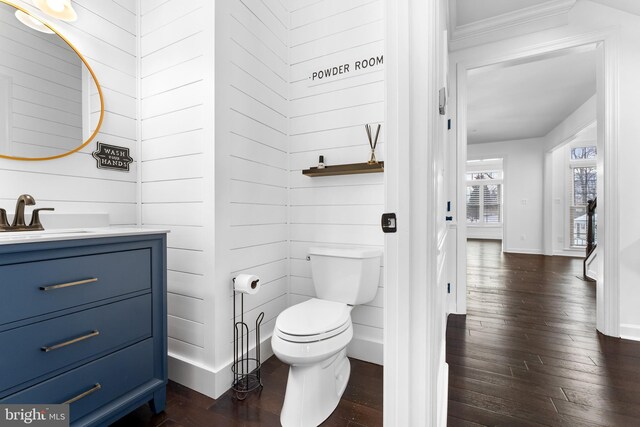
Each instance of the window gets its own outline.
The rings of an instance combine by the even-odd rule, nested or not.
[[[592,159],[596,159],[597,154],[597,150],[595,146],[590,146],[588,147],[575,147],[571,149],[571,160]]]
[[[486,225],[500,225],[502,222],[502,171],[493,170],[495,171],[481,171],[467,172],[466,176],[467,182],[466,200],[467,204],[467,223],[473,225],[479,226]]]
[[[471,180],[478,180],[497,179],[501,179],[502,177],[502,172],[500,171],[487,171],[483,172],[469,172],[466,174],[466,178],[468,181]]]
[[[569,216],[569,235],[571,247],[585,247],[587,242],[587,209],[588,201],[596,199],[596,186],[597,182],[596,165],[596,158],[597,154],[595,145],[586,147],[575,147],[570,149],[570,173]]]

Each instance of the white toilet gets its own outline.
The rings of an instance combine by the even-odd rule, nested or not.
[[[315,427],[328,418],[337,406],[349,380],[350,364],[346,354],[346,348],[354,335],[350,314],[354,305],[366,303],[374,299],[379,281],[381,251],[376,249],[352,249],[323,247],[308,249],[313,281],[317,297],[286,309],[277,318],[272,339],[272,347],[275,354],[280,360],[290,365],[286,393],[280,420],[283,427]]]

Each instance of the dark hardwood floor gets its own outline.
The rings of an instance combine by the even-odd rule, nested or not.
[[[279,416],[284,398],[288,372],[288,366],[279,361],[276,357],[272,357],[263,364],[262,375],[264,388],[260,391],[251,393],[244,401],[238,401],[228,392],[216,400],[212,399],[171,381],[167,389],[167,404],[165,412],[154,416],[146,404],[116,423],[111,427],[136,427],[140,426],[153,427],[206,427],[219,426],[224,427],[243,426],[280,427]],[[381,366],[351,359],[352,371],[348,386],[339,405],[332,415],[321,425],[328,427],[345,427],[382,426],[383,389],[382,384],[383,372]]]
[[[595,331],[595,284],[578,278],[582,270],[581,260],[562,257],[548,257],[533,255],[502,254],[499,241],[468,241],[468,314],[464,316],[449,315],[447,331],[447,359],[450,369],[448,426],[594,426],[640,426],[640,343],[603,336]]]

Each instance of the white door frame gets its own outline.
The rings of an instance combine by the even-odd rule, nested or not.
[[[606,30],[577,35],[541,44],[526,46],[478,59],[458,62],[456,69],[457,75],[456,101],[457,115],[456,128],[457,164],[457,199],[458,213],[456,313],[466,314],[466,249],[467,229],[463,211],[466,205],[464,171],[466,166],[467,148],[467,72],[472,69],[525,58],[548,54],[557,51],[592,44],[603,44],[603,58],[599,61],[598,78],[597,116],[598,120],[598,151],[602,154],[602,164],[599,163],[598,196],[599,235],[598,250],[603,255],[603,266],[597,279],[597,329],[605,335],[620,337],[619,298],[619,222],[618,167],[618,101],[619,97],[618,54],[618,30]]]
[[[402,426],[443,426],[446,422],[446,409],[438,407],[438,399],[446,396],[446,384],[438,384],[438,368],[442,373],[444,332],[439,330],[439,319],[444,318],[446,300],[437,298],[437,242],[436,229],[438,214],[444,219],[445,212],[436,212],[437,194],[436,166],[430,161],[437,138],[438,111],[438,31],[442,24],[439,12],[445,3],[441,0],[385,0],[386,35],[385,40],[386,123],[385,194],[385,210],[397,214],[397,234],[386,234],[384,267],[385,281],[384,352],[384,425],[389,427]]]
[[[408,345],[409,341],[409,312],[405,309],[410,304],[410,293],[403,289],[401,284],[409,283],[409,229],[405,220],[408,215],[408,186],[402,184],[408,183],[408,168],[401,168],[397,166],[409,163],[409,151],[406,143],[409,139],[409,109],[407,100],[410,92],[408,79],[409,57],[406,47],[409,39],[408,29],[399,23],[409,21],[409,5],[407,0],[386,0],[385,5],[386,30],[385,39],[385,79],[386,85],[385,112],[386,169],[384,175],[385,187],[385,211],[396,212],[398,219],[398,230],[396,234],[387,234],[385,238],[385,254],[384,269],[385,279],[384,342],[383,346],[384,356],[384,405],[383,410],[384,426],[409,425],[409,412],[406,404],[409,400],[410,393],[408,385],[410,381],[409,373],[405,368],[409,363]]]

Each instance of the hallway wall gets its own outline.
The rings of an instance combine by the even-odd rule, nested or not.
[[[468,145],[467,160],[478,160],[492,158],[503,158],[504,177],[503,184],[503,215],[504,219],[503,236],[503,248],[505,252],[540,254],[543,252],[543,238],[544,220],[543,216],[544,138]]]

